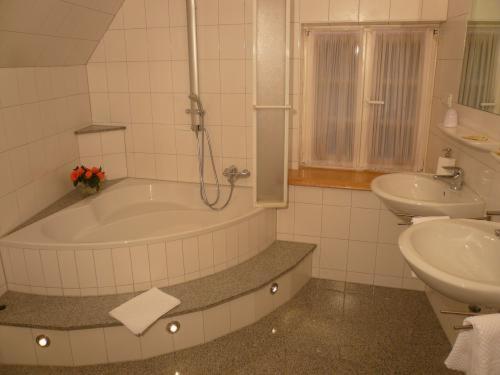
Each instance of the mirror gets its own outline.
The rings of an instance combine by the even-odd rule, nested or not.
[[[468,22],[459,92],[458,103],[467,106],[492,113],[500,114],[500,0],[473,0],[471,16]]]

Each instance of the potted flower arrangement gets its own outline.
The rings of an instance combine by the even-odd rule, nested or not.
[[[96,167],[88,168],[83,165],[74,168],[71,173],[70,176],[74,186],[79,188],[82,193],[88,195],[96,193],[100,190],[101,184],[105,179],[105,173],[102,169],[102,167]]]

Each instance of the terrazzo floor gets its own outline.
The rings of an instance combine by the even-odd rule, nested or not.
[[[445,368],[443,362],[451,348],[424,294],[419,292],[312,279],[294,299],[260,321],[235,333],[203,345],[144,361],[76,368],[58,368],[15,366],[0,366],[0,374],[55,374],[59,375],[88,374],[118,374],[207,375],[215,374],[254,375],[309,374],[313,375],[334,374],[459,374]]]

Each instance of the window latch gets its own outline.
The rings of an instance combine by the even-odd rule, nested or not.
[[[383,101],[375,100],[371,100],[367,99],[366,101],[368,104],[375,105],[383,105],[386,103]]]

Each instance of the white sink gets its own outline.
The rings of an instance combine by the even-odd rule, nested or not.
[[[399,239],[400,250],[411,268],[424,283],[446,296],[464,303],[484,305],[500,309],[500,237],[496,236],[495,230],[500,230],[500,223],[476,220],[458,219],[431,221],[413,225],[402,233]]]
[[[455,218],[478,218],[484,216],[485,205],[481,198],[465,185],[462,190],[458,191],[451,190],[445,182],[433,179],[433,174],[415,173],[394,173],[380,176],[373,180],[371,186],[372,191],[381,199],[390,210],[397,214],[405,216],[436,216],[443,215]]]

